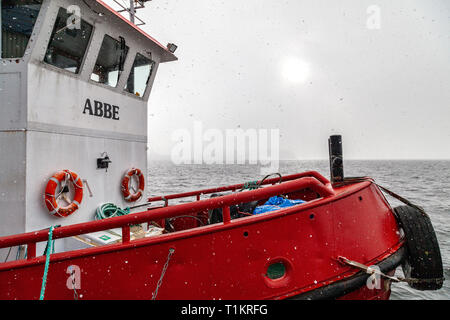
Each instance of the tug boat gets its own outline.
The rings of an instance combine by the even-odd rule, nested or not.
[[[147,156],[147,104],[159,64],[176,60],[174,44],[162,45],[134,24],[135,7],[127,8],[132,19],[128,20],[101,0],[3,0],[1,4],[0,129],[0,188],[2,211],[0,215],[0,300],[121,299],[165,300],[362,299],[389,299],[392,282],[404,281],[417,290],[436,290],[442,287],[443,273],[440,251],[430,219],[423,209],[377,184],[369,177],[349,178],[344,176],[341,136],[332,136],[329,141],[331,180],[314,171],[288,175],[267,176],[258,181],[158,197],[146,198]],[[405,202],[404,206],[392,208],[383,192]],[[404,277],[394,276],[398,266],[403,267]],[[142,7],[146,1],[136,1]]]

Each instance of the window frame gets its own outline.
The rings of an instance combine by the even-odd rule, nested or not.
[[[145,100],[145,98],[148,92],[149,86],[154,75],[155,70],[157,63],[152,57],[152,56],[151,52],[150,54],[146,52],[140,51],[136,51],[134,57],[132,61],[131,67],[128,73],[128,74],[127,78],[125,82],[126,85],[128,81],[134,66],[134,64],[138,55],[140,55],[149,60],[153,63],[153,64],[149,77],[148,77],[144,92],[141,96],[137,96],[137,95],[128,91],[127,90],[125,85],[121,91],[128,95],[136,98],[141,100]]]
[[[25,60],[26,55],[27,57],[27,52],[31,52],[32,49],[35,45],[35,41],[38,36],[39,32],[36,31],[41,28],[42,28],[42,21],[43,16],[47,10],[44,6],[46,0],[42,0],[41,6],[35,22],[31,31],[31,35],[28,39],[23,55],[19,57],[7,58],[3,58],[0,50],[0,61],[15,61],[20,62],[21,60]],[[2,21],[1,16],[0,17],[0,32],[2,32]],[[0,15],[1,15],[1,0],[0,2]],[[0,41],[2,41],[2,36],[1,34]],[[0,47],[1,49],[1,44]]]
[[[80,78],[84,70],[86,60],[87,60],[89,52],[91,48],[92,42],[93,41],[96,29],[95,24],[81,18],[80,19],[84,21],[92,27],[90,36],[82,59],[80,65],[79,69],[77,73],[61,68],[60,68],[45,61],[46,54],[51,42],[53,33],[60,9],[68,9],[65,7],[59,7],[55,15],[52,20],[53,21],[51,29],[50,35],[47,39],[48,43],[43,54],[42,61],[41,61],[45,66],[50,68],[53,70],[65,73],[74,77]]]
[[[52,35],[60,8],[68,10],[64,5],[54,8],[42,7],[37,19],[38,21],[34,26],[32,35],[28,44],[27,51],[31,45],[35,46],[37,37],[42,33],[48,33],[43,40],[45,48],[39,50],[39,55],[38,60],[42,67],[48,70],[63,74],[72,78],[79,79],[86,82],[91,85],[96,85],[102,88],[107,89],[125,96],[144,101],[148,100],[149,88],[153,82],[158,68],[159,63],[159,59],[153,59],[152,53],[144,48],[135,44],[133,40],[127,39],[127,34],[123,35],[125,39],[128,50],[127,56],[124,60],[124,68],[120,75],[116,87],[94,81],[91,77],[101,50],[104,37],[108,36],[116,41],[120,42],[119,36],[112,36],[101,28],[99,28],[89,15],[82,20],[89,24],[92,28],[89,40],[80,65],[79,72],[75,73],[58,67],[44,61],[46,53],[50,44]],[[143,96],[137,96],[125,90],[125,85],[131,73],[137,54],[140,54],[153,62],[153,68],[144,92]],[[48,23],[43,23],[48,19]]]
[[[97,64],[97,61],[102,50],[103,43],[106,37],[109,37],[114,40],[120,43],[120,38],[118,39],[105,32],[101,40],[97,51],[95,55],[95,61],[92,66],[92,70],[88,74],[88,82],[101,86],[105,88],[109,88],[111,90],[119,92],[120,88],[119,85],[124,74],[129,75],[131,68],[127,73],[126,62],[130,57],[130,53],[132,53],[132,47],[128,46],[125,37],[123,37],[125,40],[125,45],[128,49],[126,56],[123,62],[123,71],[119,71],[117,82],[116,86],[112,86],[105,83],[99,82],[92,79],[92,74],[94,74],[94,71]]]

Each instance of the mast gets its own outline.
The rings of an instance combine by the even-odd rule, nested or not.
[[[130,20],[134,25],[135,23],[135,17],[136,11],[134,3],[134,0],[130,0],[130,7],[129,12],[130,16]]]
[[[136,15],[137,10],[140,9],[145,8],[145,3],[152,0],[129,0],[129,5],[127,6],[124,0],[118,1],[120,0],[114,0],[114,1],[117,5],[121,7],[121,9],[116,11],[120,13],[127,12],[128,12],[130,22],[138,26],[143,25],[145,25],[145,22],[140,18]],[[136,20],[138,20],[138,23],[136,23]]]

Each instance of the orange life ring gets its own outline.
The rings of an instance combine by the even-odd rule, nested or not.
[[[83,197],[83,184],[79,176],[75,173],[68,170],[64,170],[58,172],[51,177],[48,182],[45,191],[45,203],[50,214],[59,217],[67,217],[74,213],[80,207]],[[64,207],[60,207],[56,201],[59,195],[56,195],[56,191],[58,187],[63,181],[66,183],[70,181],[73,185],[75,192],[74,198],[68,206]]]
[[[141,170],[134,168],[133,168],[126,173],[122,181],[121,188],[124,199],[129,202],[135,202],[139,200],[143,195],[143,192],[145,188],[145,181],[144,176]],[[129,183],[131,179],[131,178],[136,175],[138,177],[139,181],[138,191],[137,192],[133,194],[130,192],[130,188]]]

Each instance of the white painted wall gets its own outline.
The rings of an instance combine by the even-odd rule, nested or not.
[[[43,229],[53,225],[65,225],[93,220],[96,207],[103,203],[111,202],[123,207],[131,205],[124,201],[120,191],[121,180],[126,171],[133,167],[140,168],[147,178],[147,103],[158,65],[162,61],[175,59],[157,44],[136,31],[120,19],[107,12],[101,18],[86,7],[82,1],[77,1],[82,9],[82,18],[94,26],[94,31],[81,74],[75,75],[46,64],[43,61],[59,6],[67,7],[75,2],[67,0],[55,1],[45,0],[26,54],[22,59],[0,61],[0,232],[0,236]],[[44,190],[49,178],[57,171],[67,169],[75,172],[88,182],[94,196],[91,196],[85,187],[81,208],[68,218],[53,217],[49,214],[44,202]],[[125,38],[130,49],[122,76],[116,89],[90,81],[90,75],[105,33],[117,39],[119,35]],[[146,94],[141,98],[122,91],[137,52],[153,59],[156,63]],[[119,121],[82,114],[87,98],[120,106]],[[112,162],[108,171],[97,168],[97,160],[103,152],[107,152]],[[1,259],[5,254],[4,249],[0,254]],[[38,245],[38,254],[42,248]]]
[[[25,213],[26,209],[25,206],[26,156],[26,134],[23,130],[22,132],[17,131],[15,132],[0,132],[0,144],[1,148],[0,157],[0,235],[10,235],[19,232],[25,232]]]
[[[146,143],[75,135],[32,131],[27,131],[26,141],[27,157],[26,170],[27,174],[26,195],[27,214],[26,227],[28,231],[46,228],[51,225],[60,224],[65,225],[93,220],[96,207],[105,202],[112,202],[121,207],[130,206],[123,199],[120,190],[121,179],[127,170],[132,167],[139,167],[146,175]],[[44,191],[49,178],[57,171],[68,169],[77,173],[82,179],[86,179],[94,196],[89,198],[89,192],[85,187],[83,201],[80,209],[68,218],[58,218],[49,214],[44,202]],[[103,151],[107,152],[113,162],[108,170],[96,169],[96,160]]]

